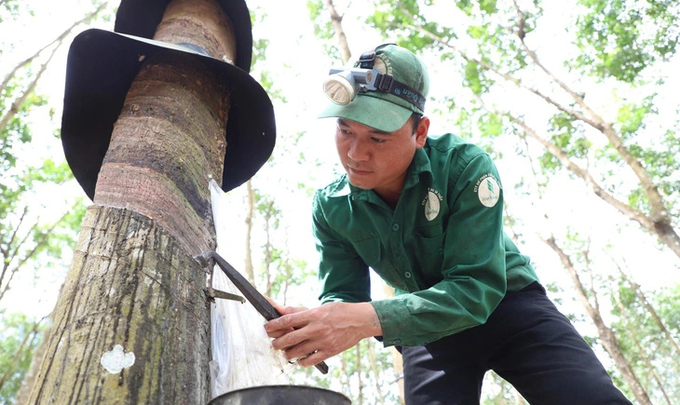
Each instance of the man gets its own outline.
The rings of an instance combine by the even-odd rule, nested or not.
[[[403,354],[406,403],[411,405],[432,404],[479,404],[482,378],[490,368],[515,386],[531,404],[555,405],[630,404],[615,386],[589,346],[546,296],[528,259],[503,232],[503,196],[500,178],[487,152],[453,135],[428,137],[429,119],[423,116],[429,81],[425,66],[412,52],[393,44],[384,44],[363,55],[352,70],[335,73],[325,85],[326,92],[336,103],[329,105],[320,117],[337,117],[336,146],[346,174],[315,194],[313,206],[314,231],[320,256],[319,276],[322,286],[320,308],[279,308],[285,315],[264,325],[275,348],[283,350],[286,358],[300,358],[299,363],[307,367],[345,350],[367,337],[379,337],[386,346],[396,345]],[[396,297],[370,301],[369,266],[395,290]]]

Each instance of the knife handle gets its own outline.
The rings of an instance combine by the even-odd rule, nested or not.
[[[326,361],[322,361],[318,363],[313,366],[320,371],[324,375],[328,373],[329,369],[329,368],[325,362]],[[300,360],[314,353],[310,353],[309,355],[298,358],[297,358],[295,362],[289,361],[289,363],[294,364],[298,362]]]
[[[210,258],[214,259],[218,265],[239,290],[243,293],[245,297],[267,321],[280,317],[281,315],[266,298],[259,293],[245,278],[215,251],[208,251],[194,257],[203,267],[207,266]],[[322,361],[314,366],[323,374],[327,374],[329,369],[326,363]]]
[[[323,360],[322,362],[315,364],[314,367],[318,369],[322,374],[327,374],[329,370],[329,369],[327,365]]]

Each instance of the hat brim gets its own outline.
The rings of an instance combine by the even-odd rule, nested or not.
[[[393,132],[399,130],[406,123],[413,113],[411,110],[398,105],[384,99],[360,94],[352,101],[346,105],[340,105],[330,102],[322,112],[317,117],[324,118],[335,117],[348,119],[373,128],[386,132]]]
[[[93,200],[98,174],[107,151],[114,125],[122,109],[129,89],[143,62],[159,52],[175,52],[198,59],[219,76],[230,90],[230,106],[226,132],[227,147],[225,154],[222,189],[228,191],[240,185],[252,177],[270,157],[275,144],[275,120],[273,107],[269,96],[259,83],[246,72],[231,64],[167,43],[96,29],[91,29],[83,32],[75,38],[69,50],[66,71],[66,80],[61,130],[61,138],[66,159],[75,177],[89,198]]]
[[[114,31],[150,39],[153,37],[167,7],[171,0],[122,0],[117,10]],[[218,0],[218,2],[228,16],[234,28],[236,43],[236,59],[233,64],[249,73],[252,60],[252,28],[249,11],[244,0]]]

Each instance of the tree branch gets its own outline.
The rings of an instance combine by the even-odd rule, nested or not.
[[[640,383],[632,368],[622,352],[615,335],[611,329],[605,324],[599,312],[590,304],[585,293],[585,288],[581,282],[577,271],[570,258],[557,243],[553,235],[547,238],[540,236],[538,237],[553,250],[559,257],[563,265],[568,271],[575,285],[577,294],[589,315],[598,329],[598,333],[603,345],[614,361],[621,372],[624,379],[628,384],[640,404],[648,405],[652,405],[647,393]]]
[[[590,243],[590,238],[588,241],[586,249],[582,252],[585,264],[586,270],[590,277],[590,286],[589,290],[592,296],[594,310],[600,313],[600,307],[598,298],[597,293],[595,289],[595,284],[594,273],[591,268],[590,263],[589,257]]]
[[[6,113],[0,120],[0,132],[4,130],[12,117],[18,113],[20,108],[24,103],[28,97],[35,89],[38,82],[46,70],[49,63],[52,59],[61,45],[59,42],[59,45],[53,49],[47,61],[41,65],[40,69],[26,89],[24,89],[23,93],[15,99],[11,106]]]
[[[16,351],[12,359],[8,364],[10,365],[0,379],[0,390],[1,390],[11,375],[15,372],[15,368],[19,365],[21,356],[24,355],[24,351],[26,347],[31,348],[35,340],[38,335],[38,328],[39,326],[45,318],[41,318],[41,319],[33,324],[31,329],[26,335],[21,343],[19,347]]]
[[[641,290],[639,285],[625,272],[620,264],[613,258],[612,259],[624,280],[629,284],[638,298],[642,303],[644,307],[652,317],[671,345],[680,359],[680,347],[654,308],[647,299],[645,295]]]
[[[351,52],[350,52],[346,36],[344,30],[342,26],[342,17],[337,11],[334,5],[333,0],[324,0],[324,4],[326,8],[330,13],[331,23],[335,32],[336,37],[338,41],[338,46],[340,49],[342,59],[344,64],[348,63],[351,57]]]
[[[67,217],[68,213],[65,213],[44,232],[29,252],[26,253],[23,257],[19,259],[10,273],[10,276],[5,285],[0,293],[0,302],[4,295],[10,288],[10,284],[14,276],[24,264],[34,256],[39,249],[43,247],[48,237],[61,222]],[[17,256],[21,247],[25,244],[28,239],[37,228],[37,220],[31,227],[24,237],[16,246],[11,253],[10,260]],[[3,277],[4,277],[6,270],[3,268]]]
[[[43,47],[26,59],[15,66],[5,78],[0,86],[0,94],[5,90],[10,80],[16,75],[19,70],[29,64],[41,54],[45,50],[56,44],[47,61],[41,67],[31,84],[24,90],[22,94],[15,99],[10,108],[0,120],[0,132],[4,129],[10,120],[18,111],[27,98],[34,90],[40,78],[45,71],[49,63],[63,43],[64,39],[78,26],[89,21],[93,18],[107,6],[109,2],[104,2],[94,11],[72,25],[55,39],[47,45]]]
[[[28,210],[28,207],[24,207],[22,215],[20,216],[18,224],[15,226],[13,231],[10,237],[6,242],[5,247],[0,247],[0,251],[3,255],[3,268],[0,274],[0,285],[1,287],[4,280],[15,252],[10,252],[11,248],[13,244],[17,234],[23,222]],[[0,301],[4,292],[4,288],[3,291],[0,295]]]
[[[552,234],[547,238],[540,235],[537,236],[557,254],[565,269],[567,269],[576,288],[577,294],[587,312],[592,319],[596,319],[599,315],[596,310],[587,298],[586,290],[574,265],[571,260],[571,259],[557,243],[555,238]]]
[[[632,368],[623,354],[614,333],[605,323],[600,314],[596,291],[594,289],[593,276],[591,271],[591,291],[595,300],[596,306],[592,305],[587,297],[586,290],[570,257],[558,244],[552,232],[548,232],[549,236],[543,236],[538,233],[538,238],[551,248],[558,256],[560,260],[572,279],[577,295],[583,306],[596,327],[600,338],[605,349],[609,353],[636,397],[641,404],[652,405],[646,392],[640,383]],[[532,170],[537,184],[538,182],[536,172]],[[586,250],[585,258],[588,264],[587,254],[588,250]],[[529,146],[526,142],[527,151]],[[547,214],[543,217],[547,219]]]
[[[14,267],[9,273],[9,276],[4,286],[0,292],[0,301],[2,301],[2,297],[3,299],[5,293],[10,290],[10,285],[15,275],[18,271],[18,268]],[[6,275],[6,269],[3,269],[3,277],[7,276]],[[9,265],[6,265],[5,268],[9,268]]]
[[[91,20],[106,7],[108,6],[108,1],[99,5],[96,10],[87,15],[80,20],[75,22],[68,28],[48,44],[44,46],[26,59],[15,66],[5,78],[0,86],[0,92],[4,91],[4,90],[11,79],[15,75],[18,70],[27,65],[39,56],[43,51],[57,43],[61,44],[66,37],[78,26],[88,22]]]
[[[595,194],[623,214],[632,220],[637,222],[650,232],[657,235],[676,255],[680,256],[680,239],[671,227],[665,228],[660,232],[660,224],[652,217],[648,216],[637,210],[622,202],[602,188],[589,172],[573,162],[567,154],[558,147],[539,135],[526,123],[508,113],[504,113],[514,123],[519,126],[528,134],[540,143],[554,156],[560,161],[565,168],[583,180],[590,186]]]
[[[506,116],[515,124],[522,128],[523,132],[539,142],[542,145],[554,156],[559,160],[563,167],[590,185],[596,195],[615,208],[620,212],[650,230],[653,230],[653,223],[647,216],[615,198],[615,197],[602,188],[589,172],[571,160],[570,156],[560,148],[541,136],[531,127],[527,123],[511,114],[512,113],[498,111],[484,104],[484,107],[495,114]]]
[[[651,374],[668,405],[672,405],[672,403],[666,392],[662,381],[655,369],[651,361],[647,355],[638,338],[634,327],[632,326],[630,316],[626,308],[621,301],[619,295],[612,290],[610,294],[614,297],[618,307],[621,312],[625,326],[636,348],[638,353],[643,360],[648,370]]]
[[[536,54],[528,48],[522,37],[520,41],[525,51],[536,65],[554,82],[558,84],[582,108],[587,112],[588,116],[572,108],[562,104],[537,89],[525,85],[521,80],[501,71],[492,65],[480,59],[474,58],[462,49],[447,41],[418,24],[406,24],[406,26],[413,29],[461,55],[464,59],[477,63],[485,69],[539,97],[562,112],[568,114],[592,127],[604,135],[634,173],[642,185],[650,205],[651,213],[650,217],[644,216],[651,222],[645,227],[656,235],[680,257],[680,237],[673,228],[664,198],[640,161],[630,152],[614,129],[611,123],[607,123],[586,104],[581,96],[575,92],[541,63]],[[518,13],[522,12],[517,6]],[[411,21],[415,21],[412,15]]]
[[[622,139],[614,129],[611,123],[607,122],[584,102],[583,97],[574,91],[542,64],[536,53],[527,46],[523,36],[517,36],[525,52],[531,59],[550,79],[561,87],[591,118],[587,118],[580,113],[571,115],[586,123],[603,134],[635,174],[642,185],[651,207],[651,219],[654,224],[654,232],[665,234],[667,243],[680,257],[680,238],[673,229],[663,196],[659,193],[658,188],[647,171],[639,160],[630,151],[624,144]],[[571,113],[543,96],[546,101],[550,102],[559,109],[567,113]],[[515,0],[512,0],[517,12],[523,14]]]

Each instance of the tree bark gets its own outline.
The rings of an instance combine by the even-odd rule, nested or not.
[[[197,61],[175,55],[159,53],[142,69],[132,85],[119,119],[115,124],[109,148],[100,171],[93,202],[102,205],[128,208],[152,218],[169,231],[188,252],[197,254],[215,245],[208,183],[211,176],[221,185],[223,157],[226,146],[225,140],[227,92]],[[221,118],[217,123],[213,117]]]
[[[211,177],[221,185],[226,143],[225,135],[230,95],[223,81],[194,58],[159,52],[145,64],[132,84],[119,118],[114,127],[109,148],[101,168],[93,202],[103,205],[128,208],[154,219],[170,232],[189,253],[196,254],[214,247],[214,236],[208,184]],[[185,42],[200,46],[216,58],[234,56],[235,42],[219,45],[223,34],[210,31],[213,27],[232,29],[227,17],[215,0],[173,0],[169,5],[153,39],[169,42]]]
[[[48,341],[46,355],[39,370],[29,404],[204,404],[208,402],[209,322],[208,302],[205,298],[205,273],[172,236],[153,219],[126,209],[92,205],[86,214],[71,268],[56,307],[54,323]],[[103,363],[118,344],[126,355],[134,354],[134,362],[127,367],[117,370],[109,364],[108,372]]]
[[[54,324],[29,402],[33,404],[176,404],[205,405],[209,399],[210,326],[209,305],[205,295],[206,275],[193,258],[196,254],[216,248],[208,184],[211,177],[221,184],[226,144],[225,135],[230,96],[225,84],[194,57],[160,52],[145,62],[130,88],[120,116],[114,127],[110,144],[99,174],[93,205],[89,208],[83,224],[73,263],[56,307]],[[167,8],[153,39],[169,42],[182,42],[200,46],[217,59],[235,60],[235,41],[232,26],[221,6],[214,0],[173,0]]]

